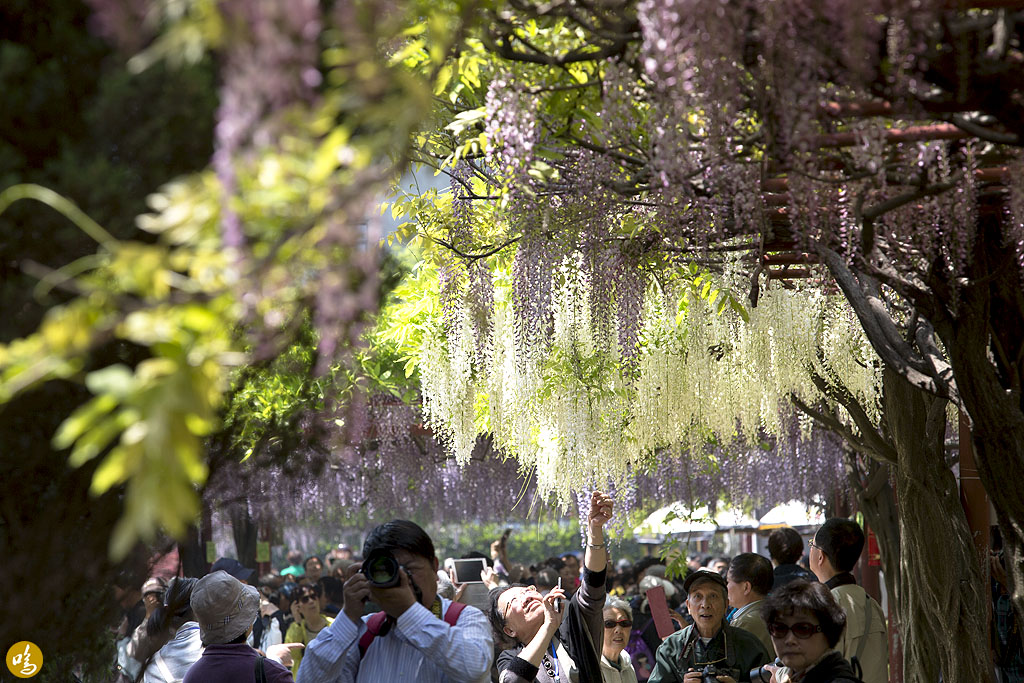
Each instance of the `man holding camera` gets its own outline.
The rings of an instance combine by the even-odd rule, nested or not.
[[[364,543],[362,569],[344,583],[344,607],[334,623],[309,644],[296,678],[302,683],[319,683],[397,681],[432,683],[483,683],[488,681],[493,654],[493,641],[487,618],[478,609],[440,598],[437,594],[437,559],[431,538],[417,525],[407,520],[394,520],[373,529]],[[380,613],[363,616],[364,604],[370,598],[383,609]]]
[[[666,638],[657,651],[655,666],[648,683],[733,683],[750,680],[749,672],[772,660],[770,654],[756,636],[745,630],[726,624],[725,617],[728,604],[726,580],[718,572],[702,569],[690,574],[684,582],[684,589],[687,593],[686,605],[694,623]]]

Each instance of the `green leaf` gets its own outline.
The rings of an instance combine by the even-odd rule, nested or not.
[[[115,364],[88,374],[85,379],[86,386],[93,394],[110,394],[118,399],[123,401],[129,393],[136,389],[136,379],[131,369],[122,364]]]
[[[53,438],[52,443],[55,449],[61,450],[69,447],[97,422],[100,418],[112,411],[118,404],[117,399],[108,393],[93,399],[77,409],[69,417],[63,421]]]

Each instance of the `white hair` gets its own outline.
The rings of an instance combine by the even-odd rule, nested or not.
[[[611,608],[620,610],[626,614],[627,618],[632,619],[632,612],[629,603],[622,599],[614,596],[608,596],[603,609],[607,609]]]

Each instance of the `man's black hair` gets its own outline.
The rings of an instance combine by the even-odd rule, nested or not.
[[[559,557],[552,556],[546,559],[542,564],[540,568],[548,568],[552,569],[556,572],[558,572],[563,568],[565,564],[563,560]]]
[[[823,583],[795,580],[775,590],[764,601],[761,608],[761,616],[769,626],[783,616],[789,616],[802,610],[814,614],[817,619],[830,648],[834,648],[841,636],[846,623],[846,615],[830,591]]]
[[[638,581],[641,573],[646,571],[650,567],[659,564],[664,564],[659,558],[651,556],[645,556],[637,561],[632,567],[632,569],[634,580]]]
[[[344,601],[343,589],[344,583],[336,577],[328,576],[324,576],[319,579],[318,584],[322,587],[322,592],[327,598],[330,603],[340,606]]]
[[[799,533],[788,526],[774,530],[770,535],[768,541],[768,548],[770,556],[780,565],[797,563],[802,555],[804,547],[803,541]]]
[[[843,518],[830,518],[818,530],[815,537],[815,543],[827,557],[836,571],[843,572],[850,572],[856,564],[861,554],[866,539],[860,526],[856,522]]]
[[[542,589],[550,589],[555,587],[559,579],[558,571],[553,569],[549,566],[545,566],[536,574],[535,581],[538,587]]]
[[[369,534],[364,542],[362,556],[366,558],[375,551],[400,549],[431,560],[436,559],[436,554],[433,542],[425,531],[412,521],[396,519],[375,527]]]
[[[312,560],[317,560],[320,564],[322,569],[324,565],[323,561],[317,556],[313,555],[306,558],[303,563],[303,567],[304,569],[308,567],[308,563]]]
[[[176,617],[181,623],[192,618],[190,599],[194,588],[199,579],[175,577],[169,582],[163,604],[157,607],[146,622],[146,633],[152,637],[165,633],[171,627]]]
[[[743,553],[734,557],[730,564],[727,576],[737,583],[750,582],[753,591],[762,596],[767,595],[772,588],[774,580],[774,574],[772,566],[768,559],[756,553]]]

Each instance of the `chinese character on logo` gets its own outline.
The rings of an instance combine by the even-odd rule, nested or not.
[[[12,660],[12,665],[22,667],[20,673],[26,676],[30,676],[34,674],[38,671],[38,667],[30,661],[31,656],[30,645],[26,645],[24,653],[15,655]]]
[[[20,641],[11,646],[7,651],[5,662],[9,671],[17,678],[31,678],[39,672],[43,664],[43,655],[40,649],[30,641]]]

